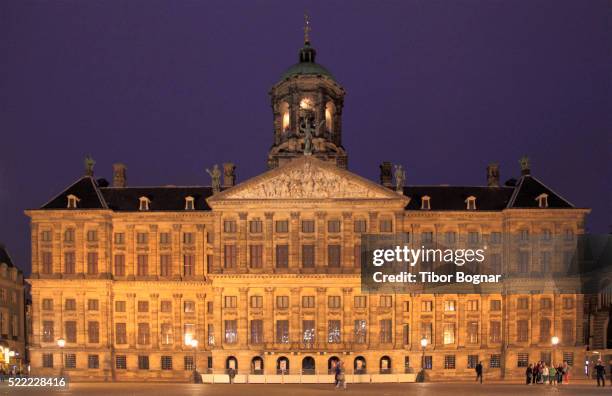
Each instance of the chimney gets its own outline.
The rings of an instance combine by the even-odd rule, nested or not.
[[[389,188],[393,186],[392,179],[392,166],[391,162],[384,161],[380,166],[380,183],[384,186]]]
[[[224,163],[223,166],[223,176],[224,174],[223,181],[223,188],[227,188],[231,187],[235,185],[235,177],[236,179],[235,172],[236,166],[232,163]]]
[[[127,187],[127,177],[126,172],[127,168],[124,164],[120,163],[116,163],[114,164],[113,165],[113,187],[121,187],[119,188]]]
[[[519,161],[519,162],[521,169],[521,175],[530,175],[530,162],[528,157],[527,156],[523,156]]]
[[[487,166],[487,186],[490,187],[499,187],[499,165],[496,163],[492,163]]]

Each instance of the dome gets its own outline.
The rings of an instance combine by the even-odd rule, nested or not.
[[[297,75],[320,75],[329,77],[333,78],[332,74],[326,68],[319,64],[315,63],[300,63],[295,64],[286,70],[283,74],[281,79],[285,79]]]

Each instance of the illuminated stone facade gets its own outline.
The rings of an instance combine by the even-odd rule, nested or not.
[[[35,374],[57,374],[62,362],[73,379],[113,380],[190,379],[196,352],[198,371],[221,373],[233,366],[241,374],[326,374],[334,358],[344,360],[349,373],[387,374],[419,371],[422,360],[421,338],[429,338],[424,361],[430,378],[473,377],[473,364],[482,360],[487,378],[523,376],[523,363],[549,359],[552,335],[561,337],[553,361],[583,359],[583,298],[561,284],[548,282],[542,274],[565,272],[578,236],[584,232],[585,209],[577,209],[532,176],[526,161],[522,165],[522,176],[514,183],[500,187],[497,168],[489,168],[487,187],[413,186],[391,185],[389,164],[383,165],[380,185],[346,170],[347,158],[339,137],[342,89],[323,68],[304,65],[290,68],[280,85],[291,85],[292,100],[287,105],[288,117],[276,106],[286,97],[273,90],[275,141],[268,157],[269,171],[234,186],[229,181],[220,193],[209,187],[127,187],[124,166],[115,166],[114,187],[94,178],[91,163],[86,175],[41,208],[27,211],[32,227],[32,266],[33,332],[30,361]],[[359,250],[362,234],[409,233],[411,246],[487,246],[487,266],[498,273],[511,274],[501,293],[368,295],[361,292]],[[325,120],[325,106],[315,100],[315,111],[302,118],[294,107],[313,94],[301,91],[303,81],[332,89],[336,120]],[[298,126],[322,128],[311,137]],[[301,51],[300,63],[315,62]],[[67,341],[62,351],[57,345],[58,337]],[[197,350],[188,343],[189,339],[198,339]]]
[[[23,273],[14,265],[5,247],[0,244],[0,356],[0,367],[7,372],[12,368],[19,370],[24,369],[23,364],[26,351],[25,316],[24,285]]]

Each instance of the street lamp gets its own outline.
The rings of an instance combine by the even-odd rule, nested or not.
[[[61,357],[61,361],[60,376],[63,376],[64,368],[64,356],[63,349],[65,346],[66,342],[64,338],[60,338],[57,340],[57,344],[60,349]]]
[[[554,358],[556,346],[557,346],[559,342],[559,338],[557,336],[553,336],[551,339],[552,348],[551,355],[551,366],[554,367]]]
[[[420,382],[424,382],[425,380],[425,351],[428,344],[428,339],[424,336],[420,341],[420,342],[422,349],[421,370],[419,377],[420,377]]]
[[[197,370],[197,351],[198,341],[195,339],[191,339],[189,343],[190,345],[194,350],[194,382],[198,384],[198,380],[197,375],[198,375]]]

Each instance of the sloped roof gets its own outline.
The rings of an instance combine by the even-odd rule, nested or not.
[[[574,208],[575,206],[555,192],[531,175],[524,175],[519,179],[513,195],[508,204],[508,208],[536,208],[540,207],[536,198],[543,193],[548,195],[547,199],[548,203],[548,208]]]
[[[4,263],[8,265],[10,267],[14,267],[14,265],[6,248],[6,247],[0,244],[0,263]]]
[[[476,197],[476,210],[481,211],[499,211],[505,209],[510,199],[515,188],[511,187],[459,186],[406,186],[404,189],[404,194],[412,198],[411,199],[405,210],[421,210],[421,198],[424,196],[430,196],[430,209],[434,211],[445,210],[459,211],[468,209],[465,200],[470,196]]]
[[[80,209],[105,209],[106,205],[95,180],[89,176],[84,176],[68,187],[46,204],[42,206],[42,209],[67,209],[67,199],[68,195],[75,195],[79,200],[77,207]]]
[[[189,196],[194,197],[194,210],[211,210],[205,199],[212,195],[212,187],[192,186],[183,187],[170,186],[166,187],[133,187],[117,188],[109,187],[100,189],[109,209],[116,211],[139,211],[139,197],[146,197],[150,200],[149,211],[181,211],[185,210],[185,198]]]

